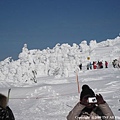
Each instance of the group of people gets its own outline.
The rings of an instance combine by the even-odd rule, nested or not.
[[[106,60],[103,66],[103,62],[101,61],[95,62],[97,61],[93,61],[93,63],[89,62],[87,65],[87,70],[92,69],[92,68],[95,69],[102,69],[103,67],[104,66],[106,67],[104,68],[108,68],[108,62]]]
[[[108,61],[105,61],[104,63],[101,61],[95,62],[97,61],[93,61],[93,64],[92,62],[88,62],[86,68],[87,66],[87,70],[94,69],[102,69],[104,66],[104,68],[108,68]],[[116,68],[120,68],[120,60],[116,59],[115,58],[112,62],[113,67]],[[79,64],[79,69],[82,70],[82,63]]]
[[[101,94],[97,94],[95,95],[94,91],[87,85],[86,84],[82,86],[82,90],[80,96],[80,100],[75,106],[69,113],[67,116],[67,120],[87,120],[85,119],[90,120],[115,120],[115,117],[112,111],[105,100],[103,98]]]
[[[103,62],[101,61],[95,62],[97,61],[93,61],[93,64],[92,62],[88,62],[87,65],[87,70],[92,69],[102,69],[103,67],[104,66],[106,67],[104,68],[108,68],[108,62],[106,60],[103,66]],[[81,62],[79,66],[80,70],[82,70],[82,64]]]

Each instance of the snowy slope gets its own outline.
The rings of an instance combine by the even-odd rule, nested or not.
[[[23,87],[12,87],[9,104],[14,112],[16,119],[17,120],[65,120],[68,113],[72,108],[79,100],[79,94],[77,88],[76,80],[76,76],[74,76],[64,79],[56,79],[53,77],[46,77],[38,78],[38,82],[37,85],[33,85],[29,86],[23,85]],[[105,69],[106,68],[103,69],[87,71],[83,71],[79,72],[79,77],[80,87],[84,84],[88,84],[95,92],[96,93],[101,93],[110,106],[116,117],[116,118],[120,117],[120,110],[119,112],[120,106],[120,78],[120,70],[115,68],[111,68]],[[0,89],[1,92],[7,95],[7,91],[10,86],[10,84],[8,88],[8,84],[6,83],[7,87],[1,88]]]
[[[113,59],[119,59],[120,55],[120,38],[118,37],[113,40],[109,40],[112,42],[107,42],[96,43],[96,46],[92,47],[92,49],[88,50],[88,45],[83,52],[77,50],[82,50],[75,45],[71,47],[68,45],[62,45],[61,49],[63,48],[67,51],[72,53],[70,55],[74,57],[74,59],[67,55],[63,57],[62,51],[59,51],[58,47],[56,47],[46,53],[46,50],[42,51],[43,52],[39,51],[39,54],[43,55],[42,57],[36,66],[39,66],[43,69],[48,66],[44,67],[41,63],[46,61],[45,57],[50,58],[51,55],[52,60],[56,62],[52,63],[54,69],[56,67],[57,59],[53,59],[56,54],[54,49],[57,49],[59,55],[58,57],[62,56],[65,62],[61,66],[65,76],[61,76],[61,71],[56,75],[46,75],[45,72],[38,75],[41,70],[37,67],[37,76],[35,77],[37,84],[32,81],[23,81],[26,77],[21,78],[20,74],[14,74],[16,69],[18,70],[19,65],[19,73],[21,73],[21,68],[24,72],[29,70],[25,68],[29,67],[26,60],[32,61],[38,53],[38,50],[29,50],[24,47],[27,52],[29,52],[29,57],[24,50],[24,59],[26,53],[26,57],[23,61],[22,55],[17,61],[9,61],[7,58],[7,62],[1,60],[1,72],[0,89],[1,93],[7,95],[8,89],[11,88],[11,92],[10,96],[9,105],[12,109],[14,113],[16,120],[65,120],[68,113],[79,100],[79,95],[77,86],[76,81],[76,72],[78,63],[73,61],[78,61],[77,56],[83,64],[83,70],[78,72],[78,76],[80,87],[84,84],[88,84],[96,93],[101,93],[106,101],[107,101],[113,112],[116,118],[116,120],[120,118],[120,80],[120,68],[113,68],[111,63]],[[89,61],[94,61],[103,60],[103,64],[106,59],[109,63],[108,68],[98,69],[86,70],[87,56],[91,56]],[[11,72],[6,79],[3,77],[9,72]],[[65,70],[66,65],[68,69],[65,73]],[[17,77],[22,79],[21,81],[17,79]],[[69,63],[71,59],[72,63],[70,65]],[[74,51],[75,57],[73,53],[70,51]],[[35,67],[35,66],[31,66],[31,68]],[[72,70],[71,67],[75,67]],[[30,73],[29,71],[25,74]],[[50,61],[51,59],[46,59]],[[51,51],[51,53],[47,53]],[[46,63],[50,63],[48,61]],[[27,76],[28,78],[30,74]],[[83,42],[82,45],[83,47]],[[30,65],[29,68],[30,69]]]

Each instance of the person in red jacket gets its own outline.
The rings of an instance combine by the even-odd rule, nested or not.
[[[95,95],[94,91],[87,85],[83,85],[82,87],[82,91],[80,97],[80,102],[78,102],[75,106],[69,113],[67,117],[67,120],[87,120],[85,119],[90,120],[115,120],[115,118],[113,114],[113,113],[110,108],[106,102],[103,98],[101,94],[97,95]],[[90,97],[94,97],[95,98],[91,100],[93,100],[92,102],[90,101],[89,100]]]
[[[105,61],[105,68],[108,68],[108,63],[109,62]]]
[[[95,62],[93,62],[93,69],[97,69],[97,63]]]

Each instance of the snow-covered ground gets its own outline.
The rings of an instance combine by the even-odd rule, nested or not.
[[[9,60],[12,58],[8,58],[5,60],[0,62],[0,92],[7,96],[9,87],[11,90],[9,102],[9,105],[13,111],[15,116],[16,120],[65,120],[69,112],[79,100],[79,96],[76,78],[76,73],[78,73],[78,78],[80,87],[80,91],[83,84],[87,84],[94,90],[96,94],[101,93],[106,101],[107,101],[115,116],[116,120],[120,120],[120,68],[113,68],[112,62],[115,58],[119,60],[120,54],[120,37],[117,37],[116,39],[104,41],[100,43],[96,43],[96,41],[91,41],[89,47],[84,40],[80,45],[74,44],[71,48],[68,44],[58,45],[52,49],[47,48],[47,49],[42,51],[38,50],[28,50],[25,44],[22,51],[19,55],[19,59],[17,61]],[[108,68],[98,69],[86,70],[86,64],[91,61],[103,61],[103,65],[106,60],[109,62]],[[77,66],[81,61],[83,64],[83,69],[80,71]],[[90,60],[87,59],[88,55],[90,58]]]

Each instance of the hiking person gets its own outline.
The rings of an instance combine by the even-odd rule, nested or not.
[[[96,69],[97,69],[97,65],[95,61],[93,63],[93,68]]]
[[[87,63],[87,69],[88,71],[90,67],[90,63]]]
[[[103,63],[101,62],[103,61],[99,62],[99,65],[100,69],[103,68]]]
[[[7,106],[7,104],[8,100],[6,96],[0,93],[0,120],[15,120],[13,113],[9,106]]]
[[[90,61],[90,69],[92,69],[92,63]]]
[[[115,120],[115,118],[110,108],[106,102],[103,98],[101,94],[97,95],[95,95],[94,91],[87,85],[83,85],[82,87],[82,91],[80,97],[80,102],[78,102],[75,106],[69,113],[67,117],[67,120],[87,120],[85,119],[90,120]],[[88,100],[92,99],[91,100],[91,101]]]
[[[79,66],[80,70],[82,70],[82,64],[81,62]]]
[[[105,61],[105,68],[108,68],[108,63],[109,62]]]

